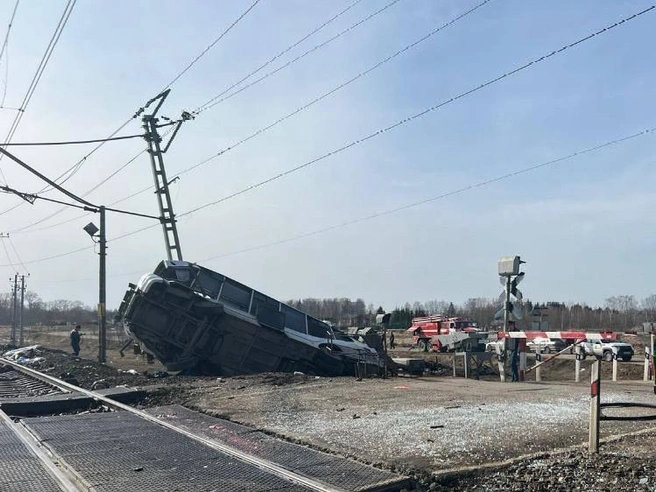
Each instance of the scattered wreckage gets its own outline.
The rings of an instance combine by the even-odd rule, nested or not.
[[[183,371],[227,376],[268,372],[300,372],[323,376],[383,374],[394,365],[384,352],[333,330],[331,326],[232,279],[196,264],[184,261],[167,260],[160,263],[152,274],[145,274],[136,285],[130,284],[119,309],[117,319],[123,322],[127,334],[138,342],[146,353],[152,354],[170,371]]]

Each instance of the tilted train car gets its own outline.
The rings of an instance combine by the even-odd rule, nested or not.
[[[310,374],[329,376],[348,375],[356,373],[384,371],[388,360],[385,354],[347,336],[334,332],[331,326],[232,279],[193,263],[167,260],[160,263],[152,274],[145,274],[137,285],[131,284],[124,297],[117,316],[124,324],[127,334],[139,342],[145,350],[159,359],[169,371],[193,370],[202,373],[226,375],[299,371]]]

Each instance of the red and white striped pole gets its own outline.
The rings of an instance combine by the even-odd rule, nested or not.
[[[591,366],[592,371],[591,380],[591,393],[590,412],[589,435],[589,453],[598,453],[599,449],[599,434],[600,412],[600,377],[601,359],[597,358]]]
[[[654,352],[654,334],[652,334],[651,337],[651,346],[649,352],[651,356],[651,377],[654,378],[654,393],[656,396],[656,355]]]

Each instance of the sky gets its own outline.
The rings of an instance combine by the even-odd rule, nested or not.
[[[182,175],[170,187],[184,257],[282,300],[312,297],[355,297],[389,309],[407,302],[441,299],[455,302],[498,295],[497,262],[502,256],[519,255],[526,261],[523,294],[530,299],[602,304],[609,296],[631,294],[640,299],[656,292],[654,152],[656,119],[656,71],[654,44],[656,9],[487,85],[490,81],[652,6],[646,1],[426,0],[261,0],[218,41],[219,36],[255,3],[251,0],[116,0],[77,0],[11,142],[51,142],[106,138],[163,88],[172,89],[159,114],[173,119],[198,108],[233,86],[224,96],[256,82],[184,123],[164,158],[169,178],[227,149],[231,149]],[[30,205],[15,195],[0,194],[0,232],[10,235],[0,240],[0,269],[5,278],[28,274],[27,287],[45,300],[72,299],[93,306],[98,302],[98,249],[82,229],[88,222],[100,223],[96,214],[39,200]],[[83,160],[95,145],[5,147],[16,156],[53,180],[80,161],[81,166],[62,186],[93,203],[107,206],[135,193],[114,206],[149,215],[159,215],[151,166],[142,137],[107,143]],[[6,137],[68,1],[20,0],[0,64],[0,139]],[[107,213],[107,307],[117,308],[127,287],[166,258],[163,232],[155,220]],[[0,160],[3,184],[24,192],[39,193],[45,184],[6,157]],[[6,34],[15,1],[0,1],[0,37]],[[133,118],[118,135],[141,135],[141,120]],[[446,27],[370,71],[372,67],[442,26]],[[298,170],[239,194],[247,188],[301,166]],[[272,62],[242,83],[235,84],[278,55]],[[70,201],[55,190],[42,196]],[[286,117],[319,97],[320,101]]]

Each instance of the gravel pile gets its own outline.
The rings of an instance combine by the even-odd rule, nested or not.
[[[604,453],[591,456],[583,452],[572,452],[567,454],[520,462],[502,470],[479,475],[474,474],[463,478],[444,478],[426,486],[423,490],[488,492],[497,491],[610,491],[616,492],[631,491],[656,491],[656,462],[654,455],[638,457],[628,453]]]

